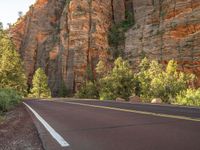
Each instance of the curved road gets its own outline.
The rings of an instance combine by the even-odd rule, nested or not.
[[[57,102],[29,100],[24,102],[36,112],[70,145],[66,147],[62,147],[50,134],[42,124],[29,109],[28,109],[37,127],[45,149],[50,150],[57,150],[61,149],[72,150],[200,150],[200,108],[192,108],[169,106],[150,105],[138,104],[132,104],[112,102],[72,100],[54,100]]]

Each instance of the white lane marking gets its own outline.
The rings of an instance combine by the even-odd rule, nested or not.
[[[46,121],[34,110],[27,104],[23,102],[23,104],[27,106],[32,112],[36,117],[43,125],[51,135],[61,146],[62,147],[68,147],[69,145],[70,144],[66,142],[61,135],[58,134]]]
[[[96,105],[86,104],[75,102],[62,102],[65,103],[75,105],[77,105],[89,107],[99,108],[104,109],[108,109],[117,111],[128,112],[140,114],[147,115],[155,116],[160,117],[168,118],[177,119],[191,121],[200,122],[200,118],[192,118],[183,116],[173,115],[164,114],[149,112],[143,111],[133,110],[127,109],[115,108],[117,107],[102,106]],[[56,101],[51,101],[54,102]]]

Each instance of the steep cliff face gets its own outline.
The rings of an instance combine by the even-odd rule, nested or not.
[[[166,64],[169,59],[174,59],[178,61],[180,69],[186,72],[192,72],[196,74],[200,78],[200,0],[132,0],[134,12],[135,20],[135,25],[126,34],[125,50],[126,56],[132,63],[136,68],[137,66],[138,62],[142,57],[146,56],[152,59],[157,59]]]
[[[107,54],[106,51],[108,47],[107,36],[107,32],[110,26],[110,20],[112,20],[111,9],[111,1],[103,0],[99,1],[67,0],[39,0],[32,6],[31,6],[29,11],[14,27],[10,29],[11,36],[24,61],[27,75],[30,84],[35,70],[39,67],[43,68],[48,76],[50,87],[54,96],[58,95],[60,87],[64,85],[71,91],[75,90],[83,80],[87,67],[93,71],[99,59],[105,59]]]
[[[152,59],[157,59],[164,63],[173,58],[178,60],[181,70],[192,72],[200,77],[200,0],[38,0],[30,9],[28,13],[10,29],[11,36],[24,61],[27,74],[30,84],[36,67],[43,67],[49,78],[49,82],[53,95],[57,95],[64,84],[71,91],[75,91],[86,77],[85,73],[88,68],[93,72],[98,59],[107,59],[107,49],[109,48],[107,36],[110,28],[112,24],[118,24],[127,19],[127,13],[131,13],[135,21],[135,25],[125,32],[125,38],[124,47],[125,56],[132,64],[133,68],[137,68],[138,63],[142,57],[147,56]]]

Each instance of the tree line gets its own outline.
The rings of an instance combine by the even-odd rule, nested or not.
[[[124,60],[120,57],[114,61],[113,65],[108,65],[108,63],[104,61],[99,61],[96,67],[97,76],[97,80],[86,80],[83,84],[80,89],[76,94],[77,97],[82,98],[93,98],[103,100],[114,100],[118,98],[122,98],[128,101],[130,96],[135,96],[140,97],[142,102],[151,102],[152,99],[157,98],[161,99],[163,103],[174,103],[184,105],[193,105],[200,106],[200,88],[196,89],[193,85],[196,78],[195,75],[178,71],[178,63],[174,60],[170,60],[166,67],[158,62],[157,60],[150,60],[146,58],[142,59],[139,65],[137,70],[134,71],[129,64],[128,61]]]
[[[40,68],[36,71],[34,76],[33,79],[33,85],[32,89],[28,92],[27,80],[26,73],[25,75],[24,65],[20,57],[20,56],[16,50],[14,45],[8,35],[7,31],[3,30],[3,26],[1,22],[0,24],[0,112],[4,112],[21,102],[22,98],[27,96],[34,97],[50,97],[51,93],[47,83],[47,78],[43,70]]]

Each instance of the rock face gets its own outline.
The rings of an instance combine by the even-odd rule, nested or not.
[[[171,59],[177,60],[179,64],[179,69],[187,72],[191,72],[197,75],[200,80],[200,0],[132,0],[133,4],[134,13],[135,19],[135,26],[126,33],[125,52],[126,57],[137,67],[139,61],[142,57],[146,56],[152,59],[157,59],[161,62],[165,64]]]
[[[142,57],[147,56],[152,59],[157,59],[164,63],[173,58],[178,61],[181,70],[194,73],[200,78],[200,0],[38,0],[35,4],[31,6],[29,12],[10,29],[10,34],[24,61],[26,71],[30,84],[32,79],[34,72],[38,67],[42,67],[45,71],[49,78],[49,84],[54,96],[58,95],[63,83],[71,93],[76,90],[87,76],[85,71],[89,68],[95,77],[94,68],[99,59],[107,59],[107,49],[109,48],[107,35],[112,23],[119,23],[127,18],[126,12],[134,14],[135,25],[125,33],[126,38],[125,43],[125,57],[129,59],[135,69],[139,61]]]
[[[24,17],[24,18],[17,22],[15,26],[10,29],[11,36],[24,61],[26,71],[30,84],[35,70],[39,67],[43,68],[48,76],[50,87],[54,96],[58,95],[59,90],[64,83],[68,90],[73,91],[76,89],[83,80],[87,67],[93,71],[99,59],[105,59],[107,54],[106,51],[108,47],[107,34],[112,18],[111,1],[107,0],[95,1],[91,0],[87,1],[77,0],[39,0],[32,6],[31,6],[29,11]]]

